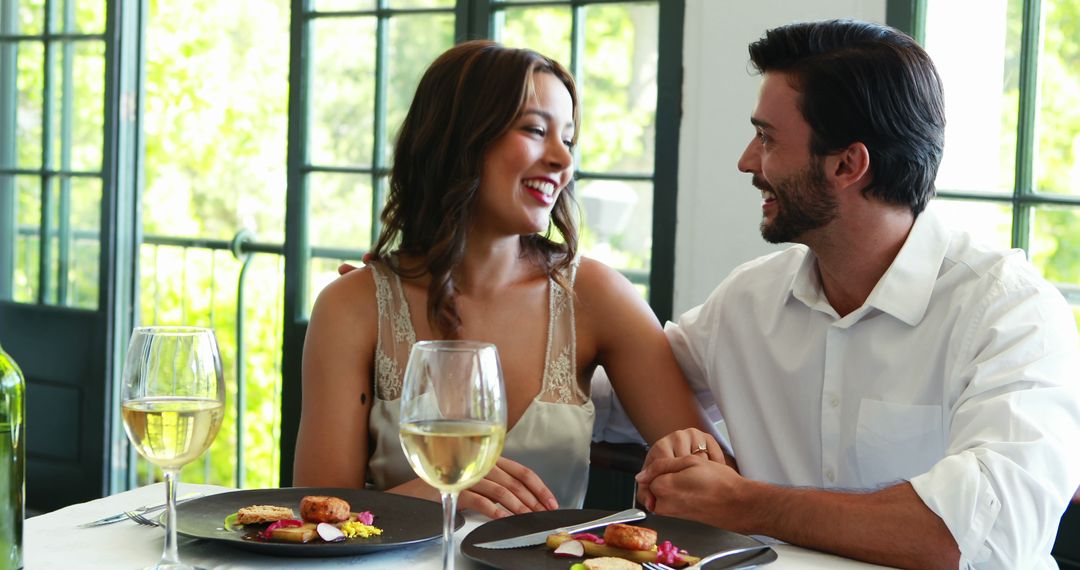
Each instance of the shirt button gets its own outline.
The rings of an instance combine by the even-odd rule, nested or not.
[[[835,475],[832,469],[827,469],[825,472],[826,479],[830,482],[833,482],[835,479]]]
[[[839,405],[840,401],[838,397],[834,396],[830,399],[830,404],[833,408],[837,408]]]

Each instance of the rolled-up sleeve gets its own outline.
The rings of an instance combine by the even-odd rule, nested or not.
[[[1069,307],[1055,291],[996,283],[977,306],[969,309],[968,326],[957,330],[954,376],[947,384],[954,389],[946,456],[927,472],[909,480],[922,500],[948,526],[961,552],[961,567],[996,568],[1038,568],[1047,560],[1062,513],[1080,483],[1080,409],[1077,379],[1080,363],[1076,325]]]

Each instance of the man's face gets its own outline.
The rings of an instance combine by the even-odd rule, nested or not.
[[[810,152],[811,129],[798,108],[799,93],[790,86],[786,73],[770,72],[764,74],[759,100],[751,119],[756,134],[745,150],[738,163],[739,170],[753,175],[752,184],[762,192],[762,220],[760,228],[763,238],[771,243],[794,242],[805,242],[808,232],[824,227],[837,217],[838,207],[825,173],[824,159]]]

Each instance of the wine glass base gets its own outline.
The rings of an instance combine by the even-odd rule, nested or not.
[[[184,563],[162,563],[157,565],[145,567],[143,570],[208,570],[207,568],[191,565]]]

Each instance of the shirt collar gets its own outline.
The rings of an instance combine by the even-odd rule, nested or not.
[[[854,311],[849,317],[861,318],[866,308],[873,307],[891,315],[911,326],[918,324],[925,314],[950,242],[949,232],[931,204],[916,219],[903,246],[890,266],[870,294],[862,309]],[[819,310],[837,316],[824,295],[818,270],[816,256],[809,249],[791,284],[791,295],[812,309]]]

